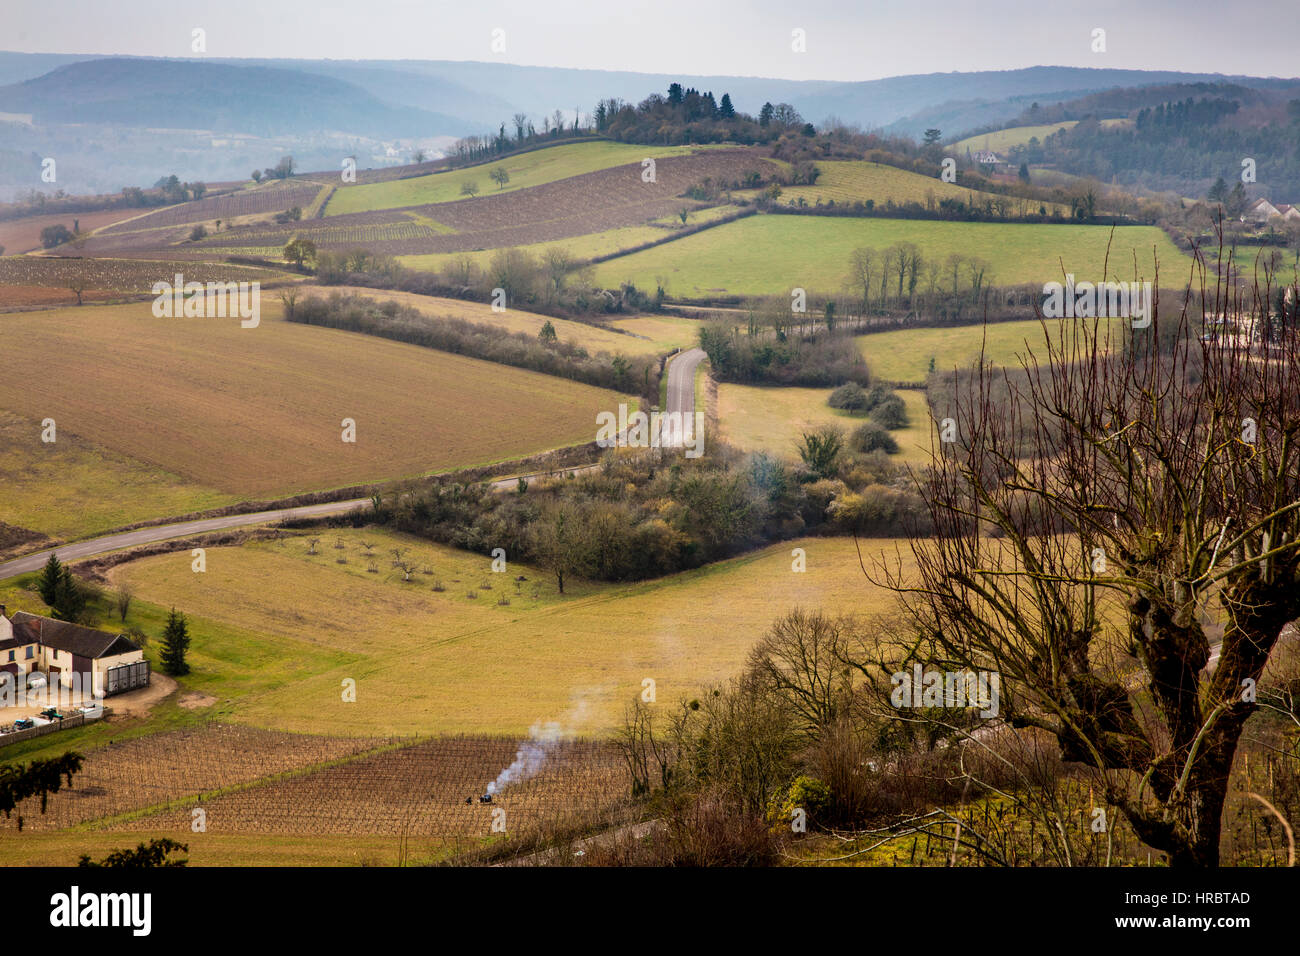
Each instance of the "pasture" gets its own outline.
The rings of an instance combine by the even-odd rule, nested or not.
[[[844,288],[853,249],[864,246],[882,249],[904,240],[915,243],[926,258],[942,260],[951,254],[980,257],[990,264],[985,284],[1004,285],[1061,280],[1066,271],[1089,277],[1100,276],[1110,243],[1111,273],[1130,280],[1136,254],[1139,275],[1151,279],[1154,273],[1153,252],[1158,258],[1163,276],[1181,285],[1193,264],[1157,227],[1127,227],[1114,230],[1106,226],[988,223],[783,215],[758,215],[722,225],[668,244],[605,262],[596,267],[597,282],[609,288],[629,280],[644,288],[653,288],[657,277],[664,277],[670,298],[690,300],[722,295],[787,295],[794,286],[821,293],[834,293]]]
[[[801,200],[808,205],[831,203],[839,205],[871,201],[880,209],[890,202],[899,205],[910,202],[934,209],[941,200],[952,199],[981,208],[986,201],[1005,201],[1010,215],[1037,213],[1040,203],[1016,198],[995,196],[943,181],[938,178],[938,167],[932,177],[886,165],[863,161],[819,161],[815,164],[821,172],[816,184],[784,187],[777,201],[783,204],[798,204]],[[760,191],[752,190],[743,195],[755,196]],[[1049,203],[1048,212],[1061,207]]]
[[[826,405],[831,389],[792,387],[766,387],[721,383],[718,387],[718,410],[722,437],[729,443],[747,451],[761,451],[797,461],[801,435],[828,425],[839,427],[848,433],[868,419]],[[919,466],[929,463],[931,422],[924,393],[918,390],[898,390],[907,410],[909,425],[890,432],[901,449],[890,459],[900,464]]]
[[[113,579],[134,589],[144,628],[158,633],[168,607],[184,608],[190,620],[192,673],[183,684],[218,698],[216,714],[227,721],[282,730],[344,736],[471,733],[522,734],[537,720],[566,720],[575,733],[598,736],[611,731],[646,677],[656,680],[658,700],[668,703],[737,672],[750,649],[775,619],[796,606],[865,614],[886,609],[891,598],[864,580],[852,541],[825,537],[789,542],[669,578],[621,585],[574,581],[562,598],[545,572],[510,561],[507,573],[492,574],[490,558],[373,529],[322,532],[314,556],[304,536],[208,550],[206,574],[192,573],[188,552],[142,559],[113,569]],[[808,551],[807,573],[792,573],[790,552],[796,545]],[[392,564],[394,547],[414,569],[410,582]],[[356,682],[356,703],[343,702],[340,689],[348,677]],[[895,541],[866,543],[867,553],[893,552]]]
[[[1071,120],[1045,125],[1030,125],[1013,127],[975,135],[958,141],[946,148],[947,153],[959,155],[963,157],[966,151],[990,150],[996,152],[1005,151],[1017,146],[1026,146],[1031,138],[1036,138],[1041,142],[1048,136],[1062,129],[1068,129],[1078,124],[1076,120]]]
[[[0,378],[0,406],[31,423],[54,418],[59,432],[200,486],[235,496],[269,496],[414,475],[506,460],[594,438],[595,414],[626,399],[613,393],[550,376],[368,336],[283,322],[279,302],[264,301],[258,328],[241,328],[238,318],[153,318],[150,302],[0,316],[0,344],[13,367],[41,368],[41,375]],[[343,419],[356,422],[355,442],[343,441]],[[22,441],[40,443],[40,430],[31,427]]]
[[[112,450],[63,430],[53,444],[39,441],[40,419],[0,410],[0,494],[0,522],[29,529],[53,538],[66,540],[89,536],[161,515],[178,515],[230,505],[237,497],[185,479],[151,463]]]
[[[1037,362],[1047,355],[1047,335],[1057,342],[1052,320],[1047,320],[1047,330],[1036,318],[1018,321],[939,328],[920,328],[890,331],[858,336],[856,341],[874,376],[885,380],[920,383],[926,380],[932,359],[936,372],[943,373],[968,366],[979,359],[982,349],[985,358],[995,364],[1019,368],[1023,362]]]

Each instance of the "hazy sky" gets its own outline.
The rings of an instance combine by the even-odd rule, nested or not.
[[[193,27],[205,29],[209,57],[500,60],[519,64],[708,75],[749,75],[804,79],[861,80],[902,74],[1016,68],[1042,64],[1286,76],[1300,75],[1296,29],[1300,0],[1096,0],[1089,2],[1058,0],[732,0],[723,3],[706,0],[465,0],[455,3],[420,0],[222,0],[218,3],[169,0],[0,0],[0,50],[189,57]],[[1091,51],[1093,29],[1106,30],[1106,53]],[[806,32],[806,53],[792,51],[792,30]],[[504,30],[505,53],[492,52],[492,30]]]

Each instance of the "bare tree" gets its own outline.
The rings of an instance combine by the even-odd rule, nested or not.
[[[861,309],[865,315],[869,307],[869,299],[878,252],[874,249],[869,247],[861,247],[854,250],[850,257],[850,276],[855,288],[862,290]]]
[[[578,508],[568,502],[561,502],[549,510],[530,526],[532,549],[539,564],[554,575],[559,593],[565,594],[565,581],[572,576],[580,573],[587,566],[588,540],[586,525]]]
[[[1300,615],[1300,344],[1294,323],[1258,349],[1239,340],[1203,341],[1189,319],[1194,311],[1258,322],[1265,316],[1267,289],[1242,292],[1219,276],[1206,282],[1203,260],[1197,277],[1163,335],[1158,307],[1149,327],[1125,330],[1123,342],[1111,342],[1108,320],[1044,324],[1043,360],[1017,372],[981,363],[960,382],[950,411],[958,437],[921,481],[935,535],[911,541],[917,571],[904,577],[898,564],[880,578],[900,592],[919,640],[929,642],[948,666],[996,670],[1001,680],[1000,716],[1013,726],[1045,730],[1059,743],[1063,759],[1094,767],[1106,795],[1145,843],[1167,853],[1173,866],[1217,865],[1222,813],[1234,756],[1244,723],[1257,708],[1254,688],[1285,625]],[[1213,647],[1204,622],[1211,610],[1222,622],[1222,639]]]
[[[120,621],[124,623],[128,615],[129,609],[133,599],[133,592],[127,585],[123,585],[118,590],[116,594],[115,605],[120,617]]]

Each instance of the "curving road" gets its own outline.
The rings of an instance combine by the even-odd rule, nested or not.
[[[290,518],[315,517],[343,513],[370,503],[369,497],[329,503],[187,521],[146,527],[66,544],[0,563],[0,580],[39,569],[52,553],[57,553],[61,561],[78,560],[125,548],[201,533],[278,521]]]
[[[0,580],[40,569],[52,553],[57,553],[61,561],[75,561],[123,549],[191,535],[298,518],[320,517],[341,514],[370,504],[369,497],[342,501],[155,525],[70,543],[0,563]],[[669,376],[667,392],[668,411],[678,411],[687,416],[694,412],[694,372],[706,354],[696,347],[678,354],[669,365]],[[589,465],[521,476],[530,479],[576,473],[599,466]],[[519,475],[490,482],[493,489],[515,488]]]

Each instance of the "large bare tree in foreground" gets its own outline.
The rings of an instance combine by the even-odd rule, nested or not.
[[[1045,350],[1014,371],[983,365],[960,379],[949,408],[934,410],[955,420],[956,442],[942,446],[935,467],[921,479],[935,536],[913,541],[916,572],[887,571],[887,582],[903,594],[912,628],[939,659],[956,668],[995,669],[1002,677],[1001,716],[1015,727],[1040,727],[1055,736],[1065,759],[1095,767],[1108,802],[1120,808],[1139,837],[1181,867],[1218,864],[1221,821],[1233,760],[1245,721],[1256,710],[1254,687],[1285,626],[1300,616],[1300,350],[1296,332],[1297,289],[1280,297],[1267,278],[1251,287],[1208,272],[1200,259],[1180,308],[1146,327],[1123,320],[1082,318],[1044,325]],[[1202,336],[1201,322],[1226,334]]]

